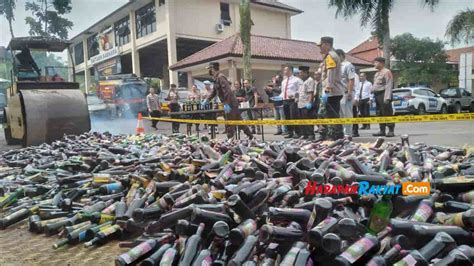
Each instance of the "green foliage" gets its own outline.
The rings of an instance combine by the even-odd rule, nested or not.
[[[12,66],[10,62],[0,62],[0,78],[3,79],[10,80],[11,78],[11,74]]]
[[[68,39],[68,31],[72,29],[73,23],[63,16],[71,12],[72,7],[71,4],[71,0],[28,0],[25,5],[25,11],[31,11],[33,16],[30,16],[25,19],[26,24],[30,26],[29,34],[38,36],[55,37],[62,39]]]
[[[42,71],[42,75],[46,75],[45,71],[45,67],[54,67],[54,69],[50,69],[50,75],[52,75],[51,71],[58,74],[67,81],[68,76],[68,72],[67,63],[60,57],[52,53],[47,53],[43,51],[31,51],[32,56],[38,66]],[[10,57],[6,60],[0,62],[0,78],[11,80],[10,72],[12,68],[12,62]]]
[[[414,83],[431,84],[441,81],[442,82],[449,82],[455,73],[446,62],[447,60],[447,56],[445,52],[443,42],[438,40],[434,41],[429,38],[415,38],[411,33],[404,33],[393,38],[391,50],[393,55],[397,61],[393,68],[393,70],[400,72],[399,83],[404,84]]]
[[[474,9],[467,9],[460,12],[455,16],[453,18],[449,23],[446,30],[445,36],[449,38],[452,45],[458,43],[465,42],[466,44],[474,40]]]
[[[12,21],[14,21],[15,20],[14,15],[14,11],[16,7],[16,0],[0,0],[0,16],[4,16],[8,22],[9,24],[9,28],[12,39],[14,36],[12,25]]]
[[[384,45],[384,56],[386,59],[389,66],[390,60],[390,36],[389,17],[395,1],[393,0],[329,0],[329,6],[337,8],[336,14],[336,18],[341,15],[345,18],[353,17],[355,15],[360,15],[360,23],[362,27],[370,26],[373,31],[378,38],[379,42]],[[427,6],[432,10],[439,0],[421,0],[422,6]]]

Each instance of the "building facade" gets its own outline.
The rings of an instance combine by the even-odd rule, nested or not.
[[[454,49],[447,50],[446,53],[448,56],[448,63],[456,65],[459,72],[458,77],[458,87],[463,88],[472,93],[473,92],[474,84],[474,46],[469,47]]]
[[[83,77],[86,90],[101,76],[131,73],[141,77],[154,77],[163,79],[165,86],[172,83],[178,84],[179,71],[168,70],[170,66],[198,51],[239,32],[240,21],[239,10],[239,0],[132,0],[71,39],[72,45],[73,59],[68,61],[70,65],[74,64],[76,74]],[[281,38],[291,38],[291,17],[303,12],[297,9],[274,0],[251,0],[252,23],[252,33],[267,36]],[[187,78],[183,76],[185,83]]]

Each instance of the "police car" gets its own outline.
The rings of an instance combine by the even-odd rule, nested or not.
[[[403,88],[393,89],[393,96],[392,103],[394,110],[395,114],[415,114],[438,113],[446,114],[448,112],[447,103],[440,95],[425,87],[407,87]]]

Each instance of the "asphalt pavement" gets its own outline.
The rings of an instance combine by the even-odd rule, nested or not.
[[[474,121],[456,121],[452,122],[409,123],[397,124],[395,130],[396,137],[385,139],[390,142],[399,142],[401,134],[409,134],[411,143],[422,142],[432,145],[438,145],[456,147],[462,147],[466,145],[474,146]],[[137,120],[133,118],[109,119],[100,119],[92,117],[92,130],[102,132],[108,131],[114,134],[134,134],[137,124]],[[378,125],[372,124],[370,130],[360,130],[360,137],[354,138],[353,141],[361,143],[374,142],[377,138],[371,135],[378,131]],[[145,133],[152,133],[171,134],[171,124],[163,122],[158,123],[158,131],[150,127],[151,121],[144,120]],[[275,136],[276,130],[276,126],[264,126],[264,136],[265,140],[283,140],[283,136]],[[19,148],[19,146],[7,146],[2,133],[0,133],[0,151],[5,151],[14,148]],[[221,133],[224,131],[224,126],[219,126],[217,138],[226,138],[226,135]],[[180,132],[186,133],[186,125],[181,125]],[[201,124],[201,130],[200,134],[208,135]],[[195,126],[193,125],[193,133],[195,133]],[[261,139],[260,135],[257,139]]]

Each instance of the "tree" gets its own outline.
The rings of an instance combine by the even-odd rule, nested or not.
[[[410,33],[404,33],[393,38],[391,47],[393,56],[396,58],[396,62],[393,67],[393,70],[400,72],[399,83],[402,84],[408,84],[412,83],[419,84],[427,84],[429,85],[435,82],[449,82],[455,73],[446,63],[447,59],[443,42],[439,40],[434,41],[429,38],[424,38],[420,39],[416,38]]]
[[[366,27],[368,24],[374,30],[379,40],[383,47],[383,53],[387,63],[387,67],[390,67],[390,58],[391,54],[390,49],[391,46],[390,41],[390,26],[389,21],[390,13],[393,7],[395,0],[329,0],[329,7],[337,7],[336,18],[340,15],[346,18],[352,17],[357,14],[361,14],[360,23],[362,27]],[[422,0],[423,6],[429,6],[432,10],[439,0]]]
[[[460,12],[456,15],[453,18],[449,23],[446,30],[445,36],[449,38],[452,45],[465,41],[466,44],[474,40],[474,10],[470,9],[465,10]]]
[[[68,31],[73,27],[73,23],[62,15],[69,14],[72,8],[70,0],[29,0],[25,5],[25,9],[32,12],[33,17],[30,16],[25,19],[26,23],[30,26],[29,34],[32,35],[50,37],[57,37],[61,39],[68,39]]]
[[[9,28],[12,39],[14,36],[12,25],[12,21],[14,21],[14,11],[16,7],[16,0],[0,0],[0,15],[5,16],[9,24]]]
[[[243,70],[244,78],[252,82],[251,58],[251,28],[252,24],[251,17],[250,5],[249,0],[241,0],[240,7],[240,34],[243,45]]]

